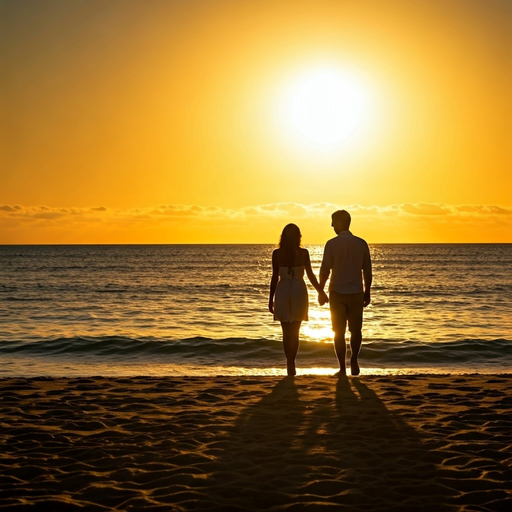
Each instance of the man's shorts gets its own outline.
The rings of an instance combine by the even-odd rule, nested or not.
[[[346,294],[342,294],[334,291],[330,291],[329,300],[333,332],[344,331],[348,321],[348,327],[350,332],[356,332],[362,330],[364,293]]]

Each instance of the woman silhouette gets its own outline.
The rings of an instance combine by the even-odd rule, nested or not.
[[[299,345],[299,334],[301,322],[308,319],[308,295],[303,276],[305,271],[311,283],[323,299],[324,303],[328,301],[326,294],[320,287],[312,269],[308,250],[300,247],[301,239],[301,232],[297,225],[288,223],[283,230],[279,244],[279,248],[274,250],[272,256],[272,274],[269,298],[269,311],[274,314],[274,319],[281,322],[283,337],[283,345],[287,363],[287,374],[292,376],[296,374],[295,361]]]

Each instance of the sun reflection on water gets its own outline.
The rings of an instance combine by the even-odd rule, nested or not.
[[[315,307],[313,308],[310,303],[309,314],[309,320],[301,325],[301,338],[308,341],[321,342],[332,341],[333,337],[333,332],[331,327],[330,312],[328,307],[321,308]]]

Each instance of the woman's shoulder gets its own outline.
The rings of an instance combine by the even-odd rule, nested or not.
[[[297,262],[298,262],[300,266],[302,266],[306,265],[309,260],[309,252],[307,249],[300,247],[298,251],[297,258],[298,258]]]

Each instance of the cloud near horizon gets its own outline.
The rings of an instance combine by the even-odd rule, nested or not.
[[[512,242],[512,207],[496,205],[398,204],[383,206],[339,205],[328,203],[301,204],[289,202],[267,204],[231,209],[212,206],[165,204],[153,207],[121,209],[103,206],[87,207],[62,207],[10,205],[0,205],[0,244],[59,243],[272,243],[277,239],[283,226],[291,221],[300,225],[306,243],[321,243],[333,235],[330,225],[330,215],[338,209],[345,208],[352,214],[352,230],[371,242]]]

